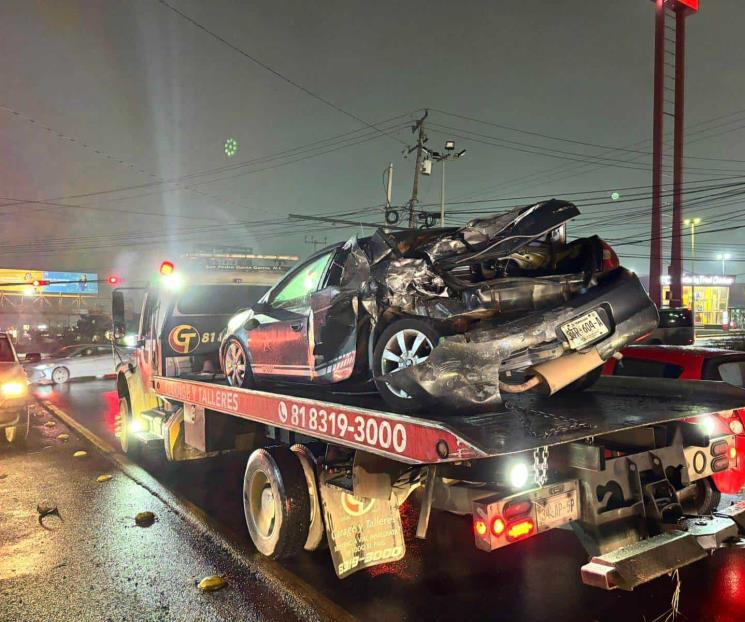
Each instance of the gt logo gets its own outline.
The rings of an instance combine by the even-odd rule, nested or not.
[[[187,354],[195,350],[198,346],[200,342],[200,337],[199,333],[193,326],[184,324],[174,327],[170,332],[168,338],[169,345],[173,351],[182,354]]]
[[[341,503],[342,507],[347,514],[351,516],[362,516],[372,509],[375,501],[374,499],[361,498],[346,493],[342,493],[341,498]]]

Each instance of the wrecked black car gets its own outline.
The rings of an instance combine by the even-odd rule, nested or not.
[[[621,267],[613,250],[597,236],[566,241],[566,222],[580,214],[574,203],[553,199],[486,218],[473,220],[462,228],[386,231],[380,228],[372,237],[354,238],[318,252],[288,274],[256,304],[233,317],[220,347],[220,364],[231,386],[251,387],[262,380],[348,385],[371,380],[387,404],[397,412],[417,412],[434,406],[457,414],[498,409],[502,394],[536,390],[549,394],[562,390],[581,390],[594,384],[604,361],[629,343],[655,329],[658,312],[634,274]]]

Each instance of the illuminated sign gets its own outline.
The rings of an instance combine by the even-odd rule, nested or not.
[[[98,295],[98,275],[94,273],[64,272],[55,272],[25,269],[0,269],[0,292],[22,295]],[[33,286],[34,281],[43,282],[49,282],[49,285]]]
[[[699,7],[699,0],[677,0],[677,4],[681,6],[685,7],[693,11],[698,11]]]
[[[707,286],[718,286],[729,287],[735,283],[735,277],[731,276],[707,275],[682,275],[682,285]],[[659,282],[664,286],[669,286],[671,283],[671,277],[668,275],[662,275]]]

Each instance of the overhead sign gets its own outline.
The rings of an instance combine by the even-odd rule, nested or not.
[[[21,295],[98,295],[98,277],[97,273],[61,272],[44,271],[28,269],[0,269],[0,291]],[[46,281],[50,284],[37,287],[32,286],[34,281]]]

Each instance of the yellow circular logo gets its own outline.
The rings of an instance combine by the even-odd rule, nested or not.
[[[353,516],[362,516],[372,509],[376,500],[370,499],[360,498],[347,493],[342,493],[341,498],[341,503],[342,507],[347,514]]]
[[[180,354],[187,354],[193,351],[198,347],[200,340],[199,332],[192,326],[187,324],[183,324],[174,327],[169,333],[168,342],[172,350]]]

